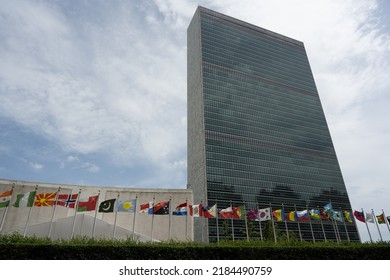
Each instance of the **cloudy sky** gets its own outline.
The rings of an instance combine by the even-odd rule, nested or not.
[[[353,208],[380,213],[382,208],[390,216],[390,91],[390,2],[383,0],[359,0],[349,1],[327,0],[279,0],[230,0],[70,1],[0,0],[0,178],[32,181],[89,185],[186,188],[186,30],[198,4],[304,42],[333,139]],[[358,222],[363,241],[368,239],[367,229],[364,224]],[[379,239],[378,231],[373,223],[368,226],[375,241]],[[385,225],[380,226],[384,239],[390,240],[390,235]]]

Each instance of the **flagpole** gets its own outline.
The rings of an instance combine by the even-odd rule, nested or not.
[[[113,239],[117,238],[116,237],[116,234],[117,220],[118,211],[115,212],[114,221],[113,235]],[[114,210],[115,208],[115,204],[117,204],[119,202],[120,192],[118,192],[117,195],[116,201],[114,203]]]
[[[203,210],[203,200],[201,200],[198,208],[199,216],[199,217],[201,220],[201,240],[203,244],[204,241],[204,237],[203,233],[204,229],[204,225]],[[201,214],[202,212],[202,216]]]
[[[294,220],[296,217],[298,225],[298,229],[300,240],[301,242],[302,240],[302,235],[300,226],[300,222],[297,216],[297,211],[295,203],[294,206],[294,212],[295,210],[294,216]]]
[[[308,209],[308,205],[306,205],[306,210],[308,215],[310,228],[311,230],[313,242],[314,243],[316,242],[312,226],[311,220],[311,216]]]
[[[330,218],[328,214],[328,216],[331,222],[332,226],[334,230],[336,241],[338,243],[340,243],[338,232],[337,225],[333,217],[333,207],[330,199],[329,202],[329,203],[331,206],[330,212],[331,216]]]
[[[34,200],[32,206],[30,208],[26,223],[23,236],[25,237],[26,235],[29,222],[30,217],[32,212],[32,208],[34,207],[35,202],[35,198],[36,192],[38,188],[38,185],[36,185],[34,197]]]
[[[372,211],[373,218],[375,221],[375,223],[377,227],[378,231],[381,241],[382,243],[383,241],[382,234],[381,234],[378,224],[377,219],[374,213],[373,208]]]
[[[136,193],[135,204],[134,210],[133,223],[132,237],[132,241],[134,241],[134,235],[135,227],[135,223],[137,208],[137,200],[138,196]]]
[[[185,226],[185,241],[189,240],[188,239],[188,218],[189,214],[188,203],[188,199],[186,196],[186,201],[185,205],[186,205],[185,207],[186,211]]]
[[[323,232],[324,238],[325,243],[327,240],[326,235],[323,224],[322,217],[322,212],[318,205],[317,204],[317,208],[319,212],[321,227]]]
[[[215,203],[216,207],[216,223],[217,239],[217,243],[219,243],[219,214],[218,209],[217,198],[216,201],[216,205]]]
[[[259,229],[261,241],[263,241],[263,237],[261,225],[261,222],[259,214],[259,207],[258,202],[256,202],[257,216],[259,224]]]
[[[100,194],[100,189],[98,192],[98,195],[95,206],[95,212],[93,226],[92,233],[92,237],[94,237],[96,228],[97,215],[99,206]]]
[[[363,208],[361,208],[363,215],[365,223],[367,228],[371,243],[373,243],[373,242],[369,228],[366,220],[365,214]]]
[[[171,195],[169,198],[169,204],[168,208],[169,214],[169,230],[168,241],[172,240],[171,239],[171,226],[172,220],[171,205]]]
[[[286,232],[286,234],[288,242],[290,241],[288,228],[287,223],[286,217],[285,216],[284,205],[282,202],[282,207],[281,216],[282,220],[284,220]]]
[[[155,195],[153,195],[152,208],[152,215],[151,230],[151,242],[153,242],[153,234],[154,218],[154,207]]]
[[[3,215],[2,220],[0,226],[0,232],[2,231],[4,223],[5,223],[5,219],[8,211],[9,206],[10,206],[13,194],[13,191],[15,187],[15,184],[13,183],[11,191],[11,197],[7,206]]]
[[[245,222],[246,230],[247,241],[249,241],[249,235],[248,228],[247,219],[246,208],[245,201],[243,202],[244,204],[244,213],[245,219],[244,217],[245,221],[244,219]]]
[[[77,212],[78,204],[81,193],[81,189],[79,189],[78,195],[76,201],[74,209],[75,212],[73,222],[71,235],[71,239],[73,238],[74,234],[76,220]]]
[[[235,240],[234,229],[233,214],[234,213],[232,205],[232,201],[230,201],[230,207],[232,211],[231,220],[232,234],[232,238],[233,242]]]
[[[333,221],[335,226],[336,231],[338,240],[338,243],[341,243],[342,239],[341,241],[341,238],[338,226],[337,220],[334,219],[334,218],[333,216]]]
[[[389,231],[390,233],[389,221],[388,221],[386,216],[385,215],[383,208],[382,210],[382,214],[385,221],[385,225],[386,224]]]
[[[342,215],[344,226],[347,236],[348,242],[350,242],[349,232],[348,231],[345,221],[345,212],[342,211],[340,206],[340,212]]]
[[[55,214],[57,203],[56,204],[58,197],[61,187],[59,187],[57,191],[54,205],[53,209],[52,214],[50,225],[48,233],[48,238],[52,237],[51,236],[52,229],[53,225],[53,222]]]
[[[273,219],[273,214],[271,202],[270,203],[270,211],[271,221],[273,229],[274,235],[274,240],[276,244],[277,242],[277,240],[275,227]]]

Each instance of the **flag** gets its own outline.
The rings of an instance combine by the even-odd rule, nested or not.
[[[346,211],[344,210],[343,212],[345,220],[346,221],[350,223],[354,222],[353,221],[353,217],[351,213],[352,212]]]
[[[153,213],[153,204],[155,203],[151,202],[147,202],[149,203],[141,204],[140,207],[139,213],[146,213],[150,215],[154,214]]]
[[[49,193],[37,194],[35,196],[34,206],[40,207],[43,206],[52,206],[55,204],[56,200],[55,201],[56,195],[56,194],[54,191],[53,193]]]
[[[259,220],[262,221],[271,220],[271,215],[270,211],[271,212],[270,208],[263,208],[265,209],[260,209],[258,210],[259,214]]]
[[[98,212],[109,213],[114,212],[114,208],[116,200],[116,198],[112,199],[106,200],[100,203],[99,207]]]
[[[302,211],[297,211],[296,214],[299,222],[300,221],[309,221],[310,218],[308,210],[307,209]]]
[[[321,219],[321,215],[320,210],[316,209],[311,209],[310,212],[310,216],[314,219],[318,220]]]
[[[168,215],[169,213],[169,205],[170,201],[169,200],[167,201],[158,202],[158,203],[154,205],[153,210],[153,214],[156,215]]]
[[[197,217],[202,217],[203,215],[203,209],[202,204],[198,204],[196,205],[189,205],[190,215],[190,216]]]
[[[16,200],[13,205],[15,207],[32,207],[33,205],[34,204],[36,191],[32,191],[32,192],[17,194],[17,196]]]
[[[361,222],[365,222],[364,212],[360,212],[355,210],[354,212],[354,216],[357,217],[355,218]]]
[[[276,220],[277,221],[285,221],[285,216],[284,209],[278,209],[273,211],[273,216]]]
[[[333,219],[333,213],[332,215],[333,209],[332,205],[333,204],[329,203],[327,204],[323,207],[324,211],[327,216],[327,219],[325,220],[332,219]]]
[[[296,212],[294,211],[289,212],[286,216],[286,220],[289,221],[297,221],[297,219]]]
[[[242,219],[244,217],[245,213],[245,208],[244,206],[240,206],[238,207],[233,207],[233,218],[238,219]]]
[[[322,208],[327,212],[332,211],[333,211],[332,205],[333,204],[329,203],[327,204]]]
[[[81,199],[78,201],[77,208],[77,212],[92,211],[93,211],[96,209],[97,199],[98,201],[98,197],[97,195],[95,196],[91,196],[87,198]]]
[[[374,215],[370,213],[366,213],[366,222],[374,223]]]
[[[222,218],[226,218],[226,219],[234,217],[233,216],[233,211],[232,207],[230,207],[220,210],[219,215]]]
[[[119,201],[118,206],[117,212],[135,212],[136,203],[136,199],[132,199],[134,200]]]
[[[329,216],[328,215],[324,210],[320,210],[321,212],[321,218],[324,220],[329,220]]]
[[[206,218],[215,218],[217,214],[217,209],[216,204],[211,207],[207,206],[205,206],[203,208],[203,217]]]
[[[258,209],[255,209],[247,211],[247,219],[249,220],[258,221],[259,219],[259,213]]]
[[[179,204],[172,213],[172,215],[181,216],[187,216],[187,202],[185,202],[180,204]]]
[[[7,207],[9,205],[12,195],[12,190],[8,190],[10,191],[6,191],[0,194],[0,208],[5,207]]]
[[[378,224],[384,224],[385,222],[385,218],[383,214],[383,212],[381,215],[377,215],[376,217],[378,222]]]
[[[57,198],[56,205],[65,206],[63,207],[71,208],[75,208],[75,205],[77,200],[78,194],[59,194]]]
[[[332,216],[335,221],[338,221],[343,222],[343,216],[341,211],[333,211]]]

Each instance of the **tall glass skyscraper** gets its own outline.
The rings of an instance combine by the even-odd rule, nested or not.
[[[188,29],[188,183],[194,194],[194,200],[209,205],[217,204],[219,209],[244,205],[246,210],[267,208],[282,209],[287,213],[294,210],[320,209],[330,202],[336,211],[352,211],[350,202],[317,90],[303,43],[298,41],[199,6]],[[355,223],[311,219],[310,222],[278,222],[278,228],[307,240],[360,240]],[[218,234],[223,236],[222,220],[217,231],[216,219],[195,219],[195,240],[215,242]],[[233,232],[228,219],[230,235],[237,239],[246,237],[244,220],[233,220]],[[260,232],[259,223],[255,222],[250,232]]]

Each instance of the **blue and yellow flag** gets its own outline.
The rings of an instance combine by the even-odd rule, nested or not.
[[[273,213],[273,217],[274,217],[276,221],[285,221],[285,214],[284,209],[277,209],[279,210],[274,210]]]
[[[118,206],[118,212],[135,212],[136,204],[136,200],[134,199],[132,200],[119,201]]]

